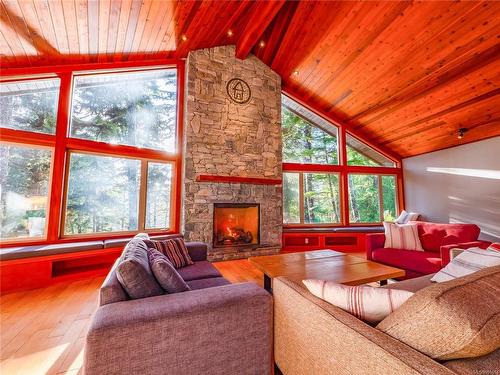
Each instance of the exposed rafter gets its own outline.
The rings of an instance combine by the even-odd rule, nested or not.
[[[272,1],[264,3],[256,2],[255,5],[258,5],[258,10],[252,13],[236,44],[236,57],[242,59],[246,58],[252,49],[259,41],[259,40],[284,4],[285,4],[285,0],[280,0],[276,1]]]

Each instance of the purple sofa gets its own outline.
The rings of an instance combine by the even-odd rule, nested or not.
[[[84,359],[84,371],[85,375],[118,374],[221,374],[225,373],[242,374],[272,374],[272,297],[263,289],[252,283],[230,284],[207,259],[207,247],[205,243],[187,242],[187,247],[194,264],[178,270],[192,290],[187,292],[163,295],[141,299],[130,300],[118,281],[115,271],[116,262],[100,289],[99,307],[93,318],[86,339]]]

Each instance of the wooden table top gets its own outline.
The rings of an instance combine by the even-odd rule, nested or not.
[[[249,257],[249,261],[253,264],[268,277],[273,278],[280,276],[284,276],[293,281],[300,282],[304,279],[314,279],[329,280],[348,285],[359,285],[392,278],[405,276],[405,271],[397,268],[384,265],[355,256],[328,249],[322,250],[266,256]]]

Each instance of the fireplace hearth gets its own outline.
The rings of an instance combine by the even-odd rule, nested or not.
[[[213,247],[253,246],[260,244],[260,205],[252,203],[214,203],[213,238]]]

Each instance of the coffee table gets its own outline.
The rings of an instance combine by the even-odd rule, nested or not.
[[[400,269],[381,264],[359,257],[328,249],[322,250],[304,252],[252,257],[248,259],[251,263],[264,273],[264,288],[272,294],[272,278],[280,276],[285,276],[291,280],[297,282],[310,278],[333,281],[347,285],[359,285],[378,281],[382,281],[392,278],[405,276],[405,271]]]

